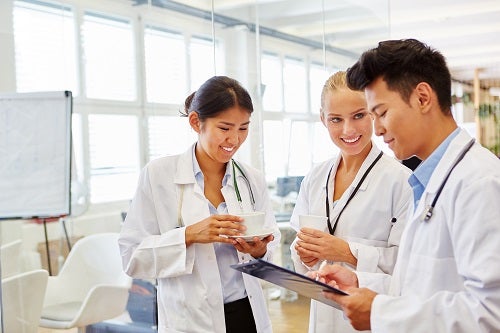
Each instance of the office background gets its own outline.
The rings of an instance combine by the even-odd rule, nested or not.
[[[325,79],[336,70],[348,68],[362,52],[383,39],[409,37],[419,38],[442,51],[448,58],[453,75],[454,112],[457,121],[498,154],[500,108],[496,91],[500,85],[500,46],[496,41],[500,28],[500,4],[495,1],[419,1],[420,10],[404,1],[396,1],[262,0],[204,0],[182,1],[154,0],[1,0],[0,8],[0,92],[72,91],[73,97],[72,140],[73,144],[72,215],[65,220],[69,235],[79,237],[94,233],[119,230],[121,220],[135,189],[139,171],[150,160],[166,154],[176,154],[186,150],[195,139],[186,119],[178,116],[185,98],[211,75],[228,75],[240,81],[251,93],[255,107],[248,139],[238,153],[238,158],[264,170],[278,214],[288,214],[293,207],[293,192],[282,195],[276,188],[277,178],[305,175],[312,165],[335,154],[336,150],[319,120],[320,92]],[[31,221],[18,220],[0,222],[1,243],[22,238],[25,251],[37,251],[44,238],[41,225]],[[62,234],[59,222],[48,225],[48,239],[59,240]]]

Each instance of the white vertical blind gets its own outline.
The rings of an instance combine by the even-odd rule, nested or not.
[[[108,201],[130,199],[132,196],[137,184],[137,180],[140,167],[139,156],[139,146],[138,123],[136,116],[122,115],[114,115],[92,114],[89,117],[89,143],[91,183],[91,202],[95,203]]]
[[[216,74],[214,68],[214,51],[213,49],[214,45],[212,40],[210,39],[195,36],[190,39],[189,52],[191,71],[191,91],[196,91],[202,83],[203,83],[208,79]],[[218,75],[222,73],[224,69],[219,68],[217,69]],[[221,65],[221,61],[217,61],[217,64]],[[218,53],[216,50],[216,56]]]
[[[150,116],[148,119],[148,130],[149,152],[149,161],[166,155],[179,154],[183,152],[197,140],[197,133],[191,129],[191,128],[186,117],[162,116]]]
[[[274,120],[264,120],[263,124],[264,150],[264,160],[266,180],[270,182],[274,182],[278,176],[285,176],[288,158],[287,154],[288,150],[287,148],[287,140],[285,140],[285,133],[286,127],[282,121]]]
[[[283,111],[282,78],[282,66],[279,57],[272,54],[264,53],[261,58],[261,79],[264,86],[263,97],[262,101],[264,110],[269,111]]]
[[[285,112],[289,112],[308,113],[307,93],[307,81],[305,64],[303,60],[285,57],[283,68],[284,95],[285,107]]]
[[[315,114],[319,114],[321,106],[321,94],[323,87],[325,83],[328,78],[328,72],[323,66],[315,64],[311,64],[309,72],[309,89],[311,113]]]
[[[74,97],[79,94],[77,75],[74,13],[69,6],[56,3],[48,3],[41,1],[26,1],[14,1],[13,12],[15,51],[16,83],[18,92],[52,91],[71,90]]]
[[[310,147],[311,147],[309,136],[309,126],[307,121],[292,121],[289,140],[289,148],[288,157],[289,159],[288,176],[298,176],[305,175],[309,170],[311,166],[312,156]]]
[[[116,18],[97,13],[85,11],[82,32],[82,37],[84,56],[86,91],[87,98],[129,101],[133,101],[137,99],[136,88],[135,51],[133,37],[132,25],[129,20]]]
[[[320,122],[316,122],[313,124],[312,155],[312,163],[315,164],[326,160],[339,153],[341,151],[333,143],[329,135],[327,128]]]
[[[78,114],[73,125],[77,166],[89,168],[90,179],[92,203],[130,199],[135,188],[140,164],[141,148],[149,160],[162,156],[182,152],[196,140],[196,134],[190,128],[186,119],[177,116],[177,109],[181,108],[185,98],[211,76],[224,74],[224,38],[219,38],[214,44],[211,36],[189,25],[181,32],[175,28],[155,23],[145,23],[144,30],[134,23],[134,17],[117,17],[112,11],[100,12],[83,4],[67,5],[64,0],[14,0],[14,29],[17,82],[18,91],[54,90],[70,90],[78,96],[79,70],[83,71],[84,78],[79,100],[85,107],[85,111]],[[328,74],[320,64],[307,64],[304,54],[289,54],[287,49],[283,53],[263,52],[261,59],[263,93],[264,145],[265,170],[268,180],[273,181],[280,176],[306,173],[306,165],[329,157],[332,151],[328,134],[317,119],[321,88]],[[144,81],[137,82],[136,72],[141,65],[145,68]],[[137,99],[138,87],[145,85],[144,100]],[[144,123],[145,140],[139,141],[139,125]],[[144,38],[143,49],[136,49],[135,38]],[[81,25],[77,25],[76,10],[83,13]],[[142,108],[146,103],[155,103],[153,111]],[[81,54],[77,53],[80,48],[76,44],[78,33],[81,37]],[[147,143],[147,147],[138,147],[141,142]],[[138,63],[138,59],[144,59],[144,64]],[[289,157],[288,146],[293,148]],[[214,45],[216,68],[214,69]],[[80,142],[77,138],[90,140]],[[293,111],[293,120],[288,119]],[[137,31],[144,31],[142,37]],[[88,155],[88,161],[81,158]]]
[[[150,26],[146,26],[144,38],[145,52],[146,92],[148,102],[181,104],[188,93],[187,84],[186,61],[187,57],[185,43],[185,39],[182,34],[173,32],[162,28]]]

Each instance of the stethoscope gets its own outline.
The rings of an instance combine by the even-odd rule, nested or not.
[[[246,175],[243,171],[242,169],[237,162],[233,159],[230,161],[232,162],[233,178],[233,184],[238,202],[240,206],[241,211],[243,212],[243,204],[241,196],[238,185],[236,179],[236,169],[239,171],[246,184],[249,191],[251,204],[254,211],[255,211],[255,200],[252,189],[251,185]]]
[[[350,195],[344,206],[337,216],[337,217],[332,227],[330,219],[329,194],[328,188],[330,176],[333,168],[333,164],[328,174],[325,187],[326,195],[326,212],[328,227],[330,234],[333,235],[336,229],[339,220],[341,215],[351,200],[355,195],[359,189],[361,185],[371,170],[381,157],[382,157],[383,153],[382,150],[379,154],[367,169],[353,191]]]
[[[462,150],[460,154],[455,161],[442,182],[430,206],[427,206],[426,209],[422,215],[422,221],[427,222],[430,220],[433,215],[433,211],[437,202],[438,198],[440,197],[441,193],[451,174],[454,169],[464,157],[473,145],[475,141],[473,138],[468,143]]]
[[[247,177],[240,166],[235,162],[237,161],[232,160],[233,176],[233,182],[238,202],[240,206],[241,212],[244,212],[243,207],[242,199],[240,193],[236,180],[236,175],[235,168],[239,171],[246,184],[249,191],[251,204],[254,211],[255,211],[255,200],[251,186],[249,181]],[[178,223],[177,227],[183,227],[184,224],[181,213],[184,194],[184,186],[182,183],[180,186],[180,192],[178,204]]]

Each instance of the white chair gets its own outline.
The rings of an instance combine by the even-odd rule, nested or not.
[[[124,273],[118,245],[118,233],[102,233],[84,237],[75,243],[58,275],[49,277],[40,323],[42,327],[57,329],[66,329],[78,327],[79,332],[85,332],[84,327],[101,321],[114,318],[124,313],[125,311],[132,279]]]
[[[21,262],[22,240],[16,240],[11,242],[1,245],[0,250],[1,273],[2,279],[22,273],[21,266]]]
[[[4,332],[29,333],[36,333],[38,329],[48,277],[48,272],[41,269],[22,273],[6,278],[2,280],[3,308],[3,318]]]

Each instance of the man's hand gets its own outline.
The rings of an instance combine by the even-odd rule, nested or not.
[[[339,304],[355,329],[360,330],[367,330],[371,329],[370,319],[372,303],[377,294],[372,290],[365,288],[359,288],[359,283],[356,274],[347,268],[336,264],[332,265],[327,265],[316,272],[308,272],[307,275],[311,277],[319,276],[319,280],[345,292],[349,295],[342,295],[331,292],[324,292],[325,296]]]
[[[371,325],[370,320],[372,303],[377,294],[372,290],[365,288],[350,288],[343,290],[350,295],[347,296],[337,294],[330,292],[324,292],[325,296],[339,304],[347,317],[348,317],[352,326],[357,330],[371,330]]]

